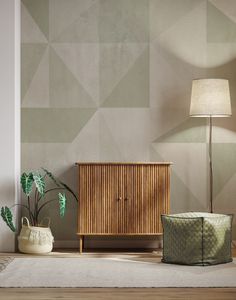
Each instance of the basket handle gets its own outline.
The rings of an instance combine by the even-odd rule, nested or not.
[[[47,227],[50,227],[50,223],[51,221],[49,217],[44,217],[41,221],[39,225],[39,226],[43,226],[44,221],[47,220]],[[45,223],[45,225],[46,225],[46,224]]]
[[[22,217],[21,221],[22,227],[24,224],[24,220],[25,220],[27,225],[25,226],[30,227],[29,221],[27,217]]]

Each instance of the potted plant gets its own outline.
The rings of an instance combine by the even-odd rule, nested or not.
[[[58,179],[50,172],[42,167],[43,175],[39,172],[22,173],[20,182],[22,190],[26,197],[26,203],[16,204],[10,207],[5,206],[1,208],[1,216],[9,228],[14,232],[16,232],[16,228],[13,222],[13,216],[12,211],[13,207],[19,205],[27,211],[28,217],[22,217],[22,226],[20,234],[18,237],[20,251],[26,253],[46,253],[52,251],[53,241],[53,237],[49,226],[50,224],[50,219],[48,218],[41,219],[40,215],[43,209],[45,209],[48,204],[54,201],[58,201],[59,205],[59,213],[62,218],[65,215],[67,198],[66,193],[70,193],[77,202],[78,200],[72,189],[67,185]],[[58,191],[57,198],[48,199],[48,195],[54,191]],[[46,181],[47,179],[51,180],[54,186],[46,190]],[[49,220],[47,226],[42,225],[45,219]],[[25,220],[27,224],[23,224]]]

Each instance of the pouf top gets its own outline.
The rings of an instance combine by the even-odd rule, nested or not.
[[[196,218],[198,217],[203,218],[201,217],[206,218],[216,218],[229,216],[230,215],[220,214],[211,213],[203,212],[185,212],[187,213],[170,214],[169,214],[165,216],[180,218]]]

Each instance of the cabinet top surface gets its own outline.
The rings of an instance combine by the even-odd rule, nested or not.
[[[171,162],[77,162],[74,164],[79,165],[138,165],[136,164],[143,165],[169,165],[174,164]]]

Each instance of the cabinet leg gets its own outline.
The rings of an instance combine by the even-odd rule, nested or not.
[[[79,238],[80,249],[78,250],[80,250],[80,254],[82,254],[83,250],[83,246],[84,236],[80,235]]]

